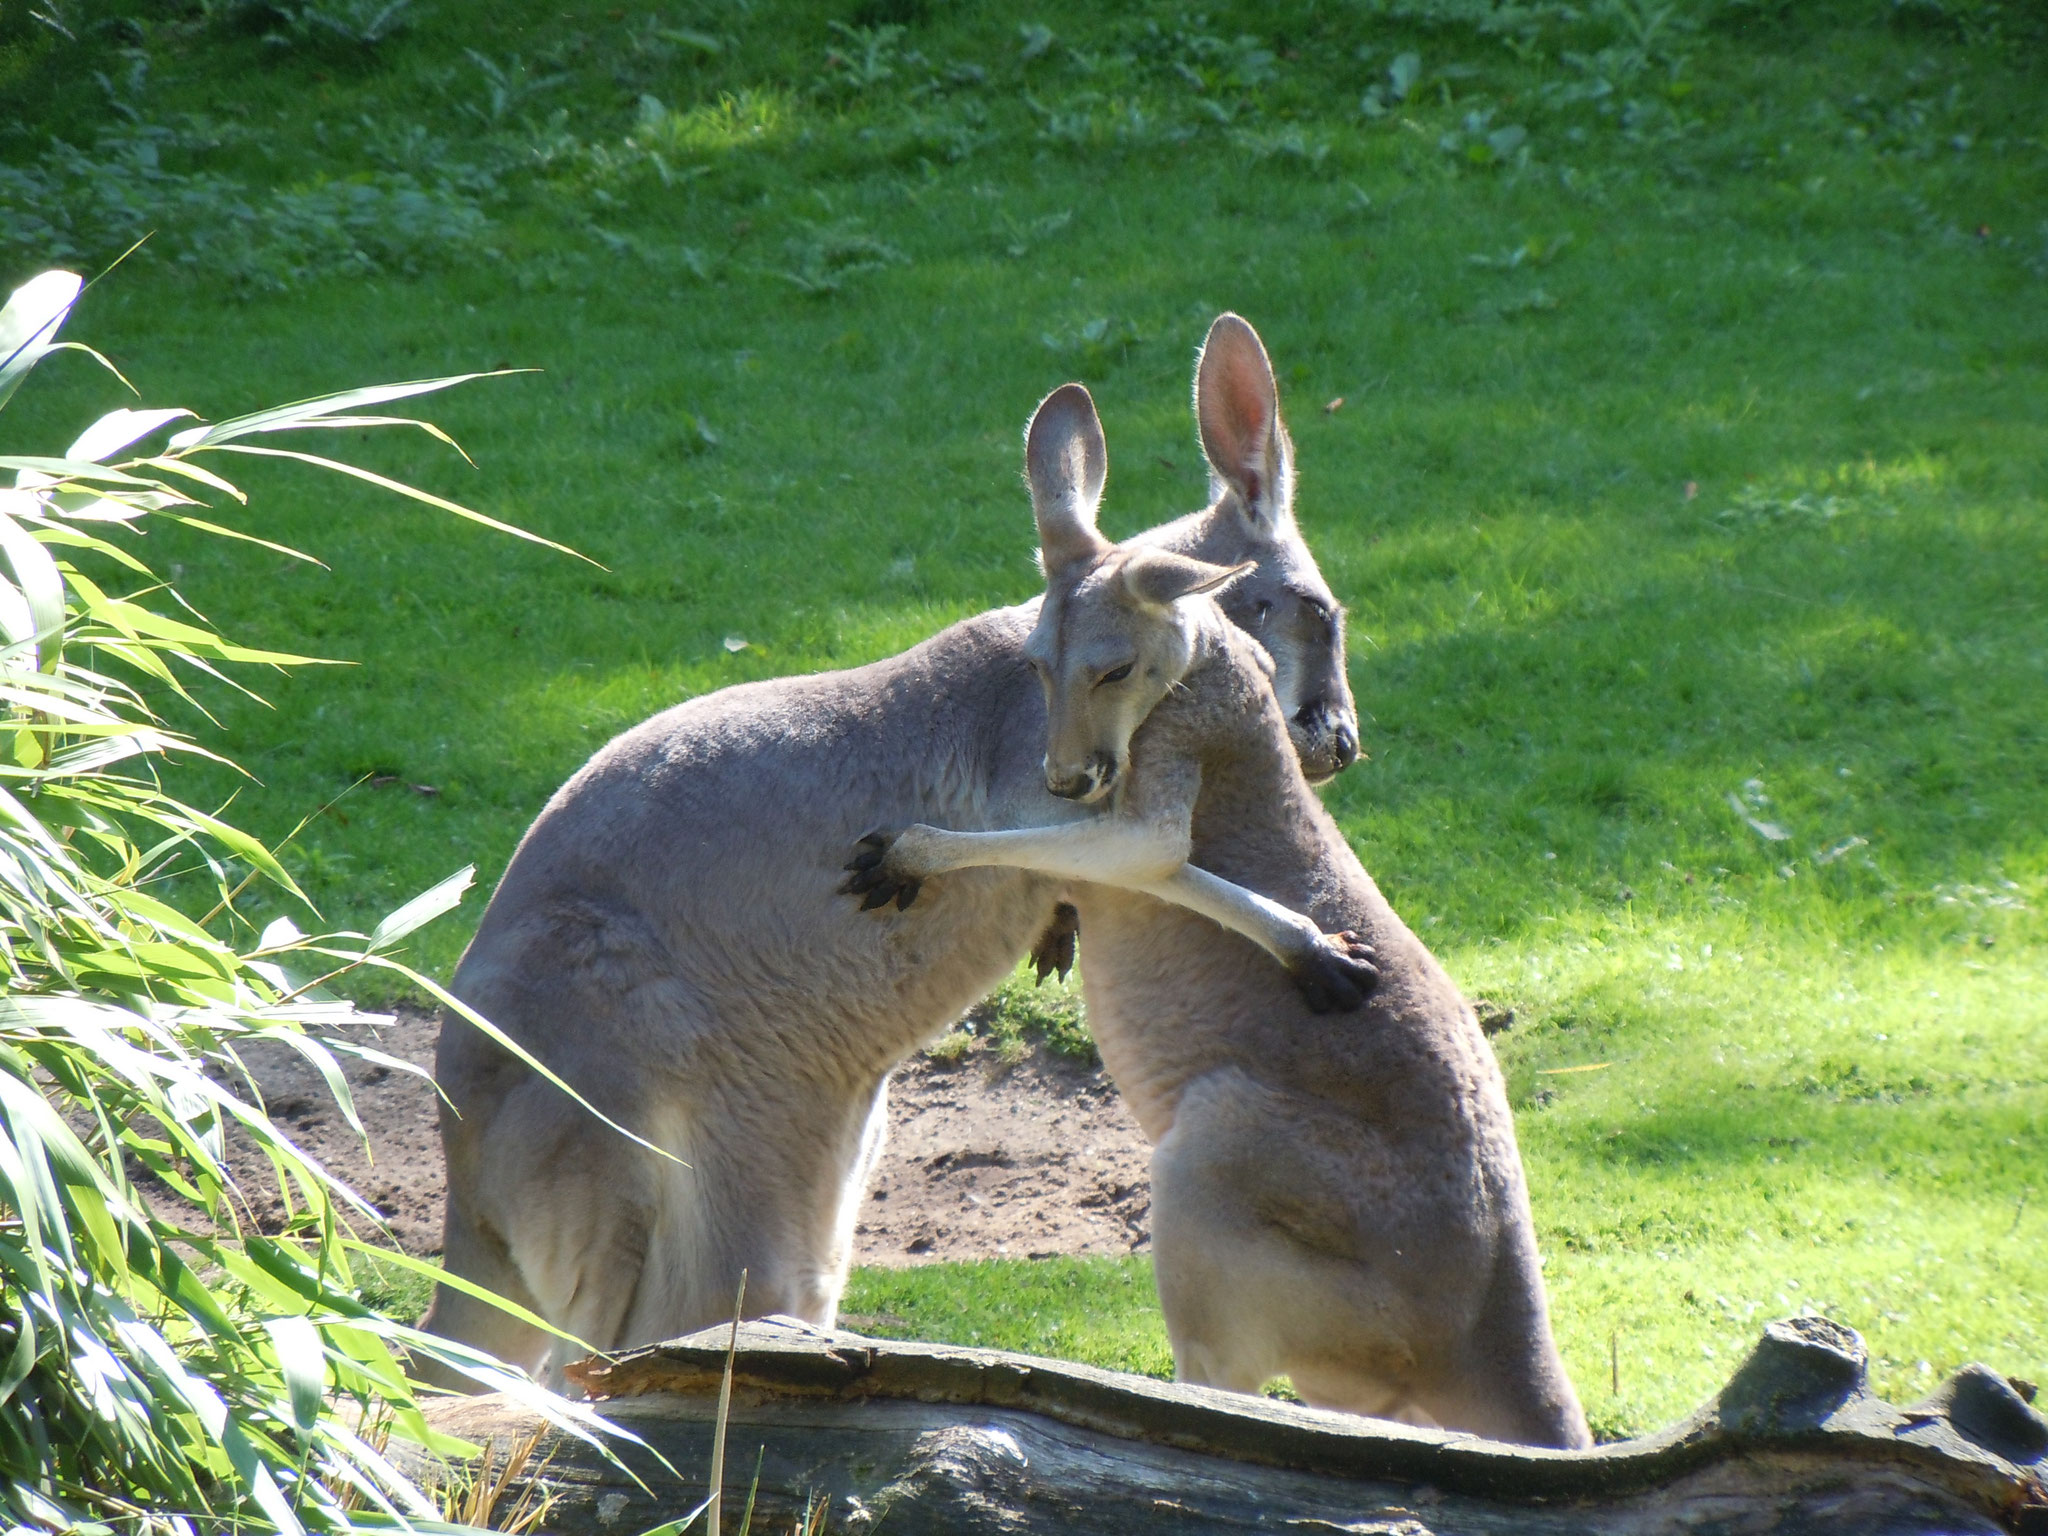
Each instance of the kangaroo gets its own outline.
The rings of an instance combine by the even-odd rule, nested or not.
[[[1309,786],[1272,687],[1275,663],[1209,604],[1187,598],[1194,648],[1171,705],[1154,708],[1132,735],[1114,845],[1087,823],[993,832],[914,826],[861,847],[859,883],[869,899],[917,900],[920,889],[988,865],[1066,874],[1094,855],[1095,880],[1067,888],[1089,940],[1083,981],[1091,1028],[1108,1067],[1154,1145],[1152,1215],[1156,1278],[1180,1379],[1252,1393],[1283,1372],[1309,1403],[1563,1448],[1590,1445],[1586,1422],[1551,1334],[1528,1197],[1501,1074],[1470,1009],[1436,960],[1391,909]],[[1122,667],[1134,615],[1152,607],[1142,543],[1107,545],[1081,505],[1039,512],[1048,591],[1025,649],[1046,693],[1048,780],[1081,776],[1125,726],[1099,681]],[[1229,918],[1156,883],[1168,860],[1184,860],[1178,878],[1260,896],[1370,944],[1381,978],[1364,1011],[1335,1025],[1310,1018],[1280,967],[1209,917]],[[953,885],[927,901],[973,899]]]
[[[1197,409],[1223,491],[1211,508],[1130,557],[1156,603],[1133,629],[1127,671],[1095,680],[1119,721],[1075,772],[1055,779],[1044,762],[1045,698],[1024,655],[1036,604],[973,617],[897,657],[848,671],[739,686],[681,704],[617,738],[556,793],[520,844],[457,971],[454,989],[602,1109],[689,1166],[679,1166],[623,1141],[472,1028],[450,1019],[436,1055],[449,1183],[444,1234],[445,1265],[601,1349],[678,1334],[724,1316],[739,1269],[749,1269],[748,1309],[831,1323],[849,1262],[856,1203],[880,1146],[887,1074],[1002,978],[1040,931],[1061,882],[1108,868],[1128,828],[1117,811],[1129,734],[1172,689],[1194,652],[1179,600],[1275,569],[1285,587],[1270,600],[1324,605],[1323,643],[1341,638],[1334,607],[1291,523],[1288,477],[1246,480],[1245,462],[1269,469],[1284,442],[1264,352],[1244,322],[1226,316],[1213,330],[1197,372]],[[933,821],[993,831],[1068,818],[1087,821],[1091,844],[1053,874],[985,870],[959,876],[944,903],[857,912],[839,898],[838,848],[870,828]],[[1138,837],[1148,889],[1255,937],[1319,1008],[1355,1007],[1374,978],[1368,949],[1160,852],[1164,811]],[[1092,404],[1076,386],[1042,403],[1029,442],[1034,501],[1094,506],[1107,464]],[[537,1371],[547,1366],[552,1338],[508,1314],[443,1285],[425,1325]],[[1348,688],[1326,658],[1297,657],[1295,675],[1323,693],[1292,700],[1309,740],[1356,741]],[[1175,551],[1173,541],[1226,548],[1251,555],[1230,567]]]
[[[1312,784],[1326,783],[1357,760],[1361,747],[1356,708],[1347,678],[1344,615],[1294,523],[1295,464],[1291,440],[1280,415],[1277,384],[1268,355],[1254,328],[1236,314],[1226,313],[1213,322],[1197,359],[1193,410],[1211,481],[1210,506],[1136,536],[1136,547],[1162,548],[1229,567],[1255,560],[1253,569],[1214,595],[1228,618],[1260,640],[1277,666],[1274,686],[1304,773]],[[1063,901],[1031,953],[1038,977],[1067,976],[1075,958],[1078,913]]]

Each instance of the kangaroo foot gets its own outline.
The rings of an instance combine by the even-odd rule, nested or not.
[[[1064,981],[1075,963],[1078,931],[1078,910],[1069,902],[1056,903],[1051,919],[1034,946],[1030,958],[1035,968],[1037,982],[1042,983],[1055,972]]]
[[[1288,969],[1310,1010],[1317,1013],[1352,1011],[1358,1009],[1377,984],[1379,972],[1374,962],[1374,950],[1351,931],[1322,935]]]
[[[854,858],[842,867],[850,873],[838,888],[841,894],[862,896],[861,911],[882,907],[893,899],[898,910],[905,910],[917,899],[922,879],[901,874],[891,869],[889,859],[897,834],[875,830],[858,841]]]

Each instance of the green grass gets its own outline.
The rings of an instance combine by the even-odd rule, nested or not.
[[[1172,1374],[1172,1357],[1158,1309],[1149,1259],[1059,1258],[1032,1261],[1002,1260],[858,1271],[844,1301],[843,1324],[878,1337],[932,1339],[995,1348],[1017,1349],[1162,1377]]]
[[[249,638],[360,662],[275,683],[268,709],[212,693],[222,745],[254,770],[237,813],[272,836],[334,800],[298,843],[298,871],[331,920],[365,921],[468,860],[492,881],[543,798],[610,733],[679,698],[743,679],[869,660],[1034,586],[1017,433],[1034,399],[1066,376],[1089,380],[1113,444],[1108,523],[1120,533],[1197,504],[1203,489],[1185,410],[1190,350],[1218,308],[1252,317],[1274,352],[1300,455],[1302,523],[1353,619],[1354,673],[1371,754],[1328,797],[1370,869],[1464,985],[1518,1012],[1498,1044],[1514,1093],[1565,1352],[1603,1429],[1663,1423],[1709,1392],[1764,1317],[1812,1304],[1862,1327],[1895,1396],[1974,1356],[2027,1376],[2048,1368],[2048,1089],[2044,687],[2048,687],[2048,190],[2039,21],[2020,6],[1979,3],[1526,7],[1520,32],[1482,3],[1062,9],[1050,44],[996,4],[696,4],[608,13],[443,0],[377,49],[266,45],[258,28],[161,18],[0,39],[0,93],[29,107],[0,159],[37,164],[51,132],[88,145],[136,45],[152,60],[132,110],[162,125],[202,111],[220,126],[167,139],[163,167],[232,177],[275,216],[230,250],[202,182],[152,216],[159,246],[95,290],[76,325],[158,401],[228,411],[368,380],[507,364],[545,371],[476,385],[436,405],[479,468],[428,444],[362,447],[381,464],[587,551],[601,570],[256,464],[265,531],[329,559],[331,572],[164,539],[194,600]],[[1159,1367],[1159,1332],[1131,1265],[861,1274],[850,1305],[935,1333]],[[345,263],[333,243],[265,244],[328,179],[410,166],[444,211],[366,215],[357,277],[291,275]],[[8,414],[22,441],[54,447],[113,394],[83,359],[58,359]],[[425,935],[418,959],[445,975],[468,932],[453,918]],[[489,223],[470,244],[435,252],[465,198]],[[220,800],[232,781],[192,763],[177,787]],[[119,220],[102,219],[78,249],[111,254]]]
[[[999,1062],[1015,1064],[1039,1047],[1054,1055],[1094,1066],[1100,1059],[1088,1029],[1078,971],[1039,980],[1027,961],[955,1027],[927,1048],[932,1055],[956,1061],[980,1040],[993,1049]]]

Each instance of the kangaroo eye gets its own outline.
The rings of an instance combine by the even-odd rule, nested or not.
[[[1117,683],[1125,680],[1132,674],[1134,664],[1126,663],[1104,674],[1098,681],[1098,686]]]
[[[1274,605],[1271,601],[1263,600],[1257,603],[1254,614],[1254,624],[1262,628],[1273,609]]]

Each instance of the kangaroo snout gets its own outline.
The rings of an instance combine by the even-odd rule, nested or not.
[[[1330,733],[1331,751],[1336,769],[1341,770],[1350,766],[1358,759],[1360,746],[1356,726],[1347,718],[1339,714],[1334,718]]]
[[[1118,775],[1118,764],[1114,756],[1106,752],[1098,751],[1089,756],[1077,769],[1061,769],[1048,758],[1044,763],[1046,787],[1055,796],[1090,804],[1103,797],[1113,786]]]
[[[1361,753],[1357,724],[1348,711],[1319,698],[1303,705],[1288,724],[1305,771],[1313,782],[1320,782],[1334,776],[1354,763]]]

